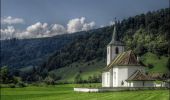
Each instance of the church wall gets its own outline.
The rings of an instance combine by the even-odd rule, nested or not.
[[[112,82],[113,86],[114,87],[128,87],[129,85],[126,81],[136,70],[139,70],[144,71],[144,67],[140,66],[115,66],[113,69],[113,78],[112,76],[113,80],[113,84]],[[114,78],[114,72],[116,72],[116,81]],[[133,86],[133,82],[131,85],[132,86]],[[117,83],[114,83],[115,82]]]
[[[128,77],[129,77],[135,72],[138,70],[142,70],[140,71],[145,72],[144,67],[142,66],[127,66],[128,68]]]
[[[109,73],[110,71],[110,87],[113,87],[113,69],[110,69]]]
[[[118,48],[119,52],[120,53],[124,52],[124,46],[113,46],[112,45],[111,52],[112,50],[111,54],[112,58],[111,56],[111,61],[117,56],[116,51],[116,47]]]
[[[110,57],[111,50],[110,46],[107,46],[107,65],[111,64],[110,63],[110,61],[111,55]]]
[[[118,86],[121,87],[126,87],[127,86],[127,82],[125,81],[128,77],[128,67],[126,66],[121,66],[120,68],[119,66],[118,73]]]
[[[115,67],[111,70],[113,70],[113,78],[112,76],[113,80],[113,84],[112,82],[113,86],[114,87],[118,87],[118,77],[119,79],[118,74],[118,69],[119,68]]]
[[[115,48],[116,50],[116,47],[118,48],[119,52],[120,53],[124,52],[124,46],[116,46],[110,45],[108,46],[107,47],[107,65],[109,65],[113,59],[117,56],[116,52]]]
[[[102,87],[110,87],[110,72],[103,72],[102,75]]]
[[[154,82],[152,81],[146,81],[145,83],[145,87],[154,87]]]
[[[154,82],[152,81],[133,81],[132,84],[133,82],[133,86],[131,87],[154,87]]]

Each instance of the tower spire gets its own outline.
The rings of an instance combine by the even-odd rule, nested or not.
[[[118,43],[117,32],[116,28],[117,24],[116,17],[115,19],[114,28],[112,38],[111,42],[108,44],[114,44]]]
[[[117,41],[117,32],[116,28],[117,22],[115,17],[114,31],[113,32],[112,40],[113,42]]]

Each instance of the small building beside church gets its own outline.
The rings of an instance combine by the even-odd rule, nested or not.
[[[116,29],[116,22],[115,24],[113,34],[111,42],[107,45],[107,65],[104,70],[102,74],[102,87],[154,87],[154,81],[152,78],[145,74],[145,67],[141,64],[139,63],[138,58],[132,50],[126,51],[125,52],[124,46],[125,46],[122,42],[118,41]]]

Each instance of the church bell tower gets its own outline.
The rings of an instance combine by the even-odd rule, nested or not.
[[[116,27],[117,23],[115,20],[114,31],[113,29],[113,34],[111,42],[107,45],[107,65],[109,65],[116,56],[120,53],[124,52],[124,44],[119,41],[118,40]]]

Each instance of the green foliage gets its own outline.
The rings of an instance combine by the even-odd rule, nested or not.
[[[66,82],[71,83],[75,83],[75,79],[77,75],[80,75],[81,76],[81,80],[86,83],[89,82],[88,79],[91,75],[92,79],[94,75],[95,78],[96,76],[98,80],[95,82],[101,82],[101,78],[99,80],[100,75],[101,76],[101,72],[106,65],[106,64],[103,60],[97,61],[99,60],[92,60],[94,61],[84,62],[76,62],[69,65],[68,66],[53,70],[49,72],[49,76],[51,73],[55,74],[55,77],[59,77],[60,78],[59,80],[55,80],[56,83],[64,83]]]
[[[166,22],[170,20],[168,16],[169,9],[163,9],[155,12],[150,12],[125,19],[118,23],[117,28],[118,26],[118,36],[120,41],[124,41],[126,45],[126,49],[130,49],[134,50],[136,54],[141,56],[147,52],[151,52],[155,54],[160,56],[162,55],[167,56],[168,54],[168,44],[169,38],[166,37],[169,35],[168,28],[165,28],[169,26],[170,26],[170,24]],[[63,67],[70,65],[72,63],[82,61],[87,62],[96,59],[105,59],[106,55],[106,47],[109,42],[110,42],[112,34],[113,29],[112,25],[111,27],[107,27],[94,30],[88,31],[84,34],[75,38],[74,39],[71,43],[65,46],[60,50],[55,53],[51,56],[49,58],[42,67],[43,69],[45,68],[49,70],[57,69]]]
[[[162,56],[160,56],[160,57],[155,54],[149,52],[145,54],[141,57],[141,61],[147,66],[148,66],[149,69],[147,70],[150,72],[165,73],[167,73],[168,69],[166,66],[168,61],[168,57]]]
[[[45,83],[49,85],[54,85],[55,82],[53,78],[49,76],[47,76],[44,80]]]
[[[169,71],[170,71],[170,57],[168,57],[167,65],[166,65]]]
[[[77,83],[83,83],[83,81],[79,73],[78,73],[75,78],[74,82]]]
[[[1,59],[0,66],[8,66],[12,68],[20,68],[25,67],[38,66],[43,61],[52,53],[57,50],[58,50],[62,47],[67,44],[71,41],[72,41],[72,38],[80,34],[78,34],[78,33],[76,34],[69,34],[69,37],[67,34],[63,35],[59,35],[52,37],[43,38],[29,39],[14,39],[16,38],[9,40],[2,40],[0,41],[1,47]]]
[[[102,69],[105,65],[106,61],[106,46],[110,41],[112,36],[113,26],[106,27],[82,32],[78,32],[74,34],[66,35],[61,35],[53,37],[38,39],[26,39],[20,40],[14,39],[1,41],[2,47],[1,60],[2,60],[0,65],[7,65],[15,67],[22,67],[32,65],[30,69],[24,69],[28,71],[14,71],[10,71],[10,75],[8,70],[3,70],[3,76],[1,82],[9,83],[11,79],[11,75],[21,76],[23,80],[27,82],[40,81],[46,79],[47,81],[51,78],[56,82],[62,81],[65,82],[73,82],[77,74],[81,75],[82,80],[87,82],[89,77],[92,76],[89,79],[91,81],[94,74],[98,75],[98,74]],[[130,49],[134,50],[136,54],[143,57],[143,61],[146,65],[151,64],[154,66],[148,70],[151,72],[153,71],[158,72],[166,72],[167,69],[166,64],[167,60],[167,56],[170,55],[170,27],[170,20],[169,13],[170,9],[168,8],[156,11],[150,12],[125,19],[119,22],[117,27],[118,35],[118,39],[126,44],[126,50]],[[98,63],[103,60],[102,65],[98,65]],[[53,71],[58,73],[55,74],[48,74],[52,72]],[[33,67],[38,65],[40,67]],[[152,54],[148,54],[149,51]],[[95,59],[96,61],[92,63]],[[68,73],[65,75],[66,71]]]

